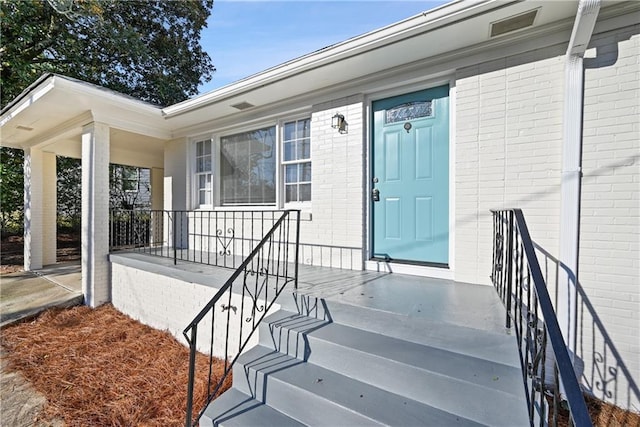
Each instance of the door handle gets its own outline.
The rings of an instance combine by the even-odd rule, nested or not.
[[[378,189],[376,188],[375,187],[372,191],[372,198],[373,202],[377,202],[380,201],[380,193]]]

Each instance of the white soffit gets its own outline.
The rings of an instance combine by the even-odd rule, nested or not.
[[[512,34],[508,33],[498,37],[490,37],[491,23],[538,8],[538,13],[533,28],[569,19],[567,23],[569,29],[577,7],[577,3],[570,1],[505,1],[499,0],[477,1],[458,0],[395,24],[346,41],[299,58],[216,90],[163,109],[164,114],[174,129],[184,129],[208,121],[239,113],[231,105],[247,101],[258,108],[272,103],[325,89],[393,68],[468,48],[480,46],[484,43],[509,43]]]

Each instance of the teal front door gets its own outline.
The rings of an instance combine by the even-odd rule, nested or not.
[[[385,99],[373,102],[373,135],[371,196],[372,210],[372,245],[373,259],[443,266],[448,265],[449,239],[449,86],[435,88]]]

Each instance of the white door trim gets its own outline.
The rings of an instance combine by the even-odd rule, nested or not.
[[[366,183],[364,187],[366,208],[364,212],[365,234],[363,241],[363,258],[364,269],[370,271],[389,272],[453,280],[455,276],[455,151],[456,134],[455,130],[456,82],[454,74],[446,78],[427,80],[416,84],[400,86],[390,90],[365,94],[365,140],[366,160],[365,179]],[[371,162],[372,145],[373,141],[371,133],[372,128],[371,115],[373,101],[437,87],[444,85],[449,85],[449,202],[449,258],[448,267],[435,267],[371,260],[372,246],[372,216],[370,199],[372,187]]]

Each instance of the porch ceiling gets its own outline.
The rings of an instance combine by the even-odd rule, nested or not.
[[[164,160],[164,140],[115,128],[110,128],[110,163],[147,168],[163,168]],[[63,138],[56,139],[47,145],[41,147],[42,151],[54,153],[57,155],[81,159],[81,127],[76,130],[78,131]]]

